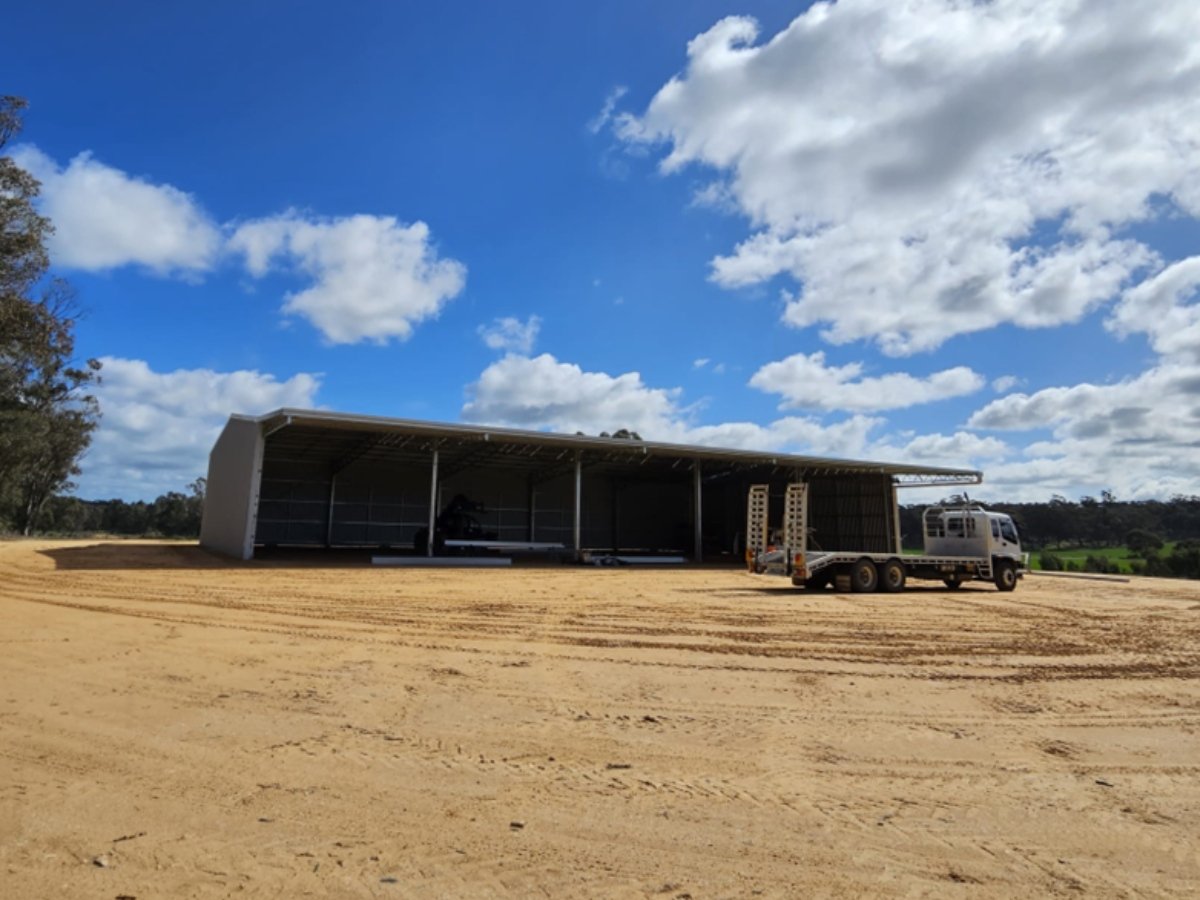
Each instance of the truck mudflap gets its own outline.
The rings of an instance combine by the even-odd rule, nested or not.
[[[806,563],[806,556],[803,552],[795,553],[792,559],[791,572],[791,578],[793,585],[802,586],[810,576]]]

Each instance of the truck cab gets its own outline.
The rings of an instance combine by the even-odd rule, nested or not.
[[[957,507],[931,507],[925,510],[923,517],[924,544],[925,554],[932,556],[960,556],[1008,559],[1020,564],[1024,561],[1020,541],[1014,522],[1008,515],[989,511],[978,505]]]

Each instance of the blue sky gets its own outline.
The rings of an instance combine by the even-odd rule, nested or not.
[[[981,8],[938,0],[844,0],[834,5],[753,2],[345,4],[338,8],[290,4],[25,4],[0,39],[4,91],[26,97],[31,105],[15,156],[44,181],[43,209],[55,222],[54,267],[74,284],[86,314],[78,329],[79,354],[105,358],[102,423],[78,484],[82,497],[150,497],[204,474],[207,450],[226,415],[286,405],[593,433],[631,426],[647,438],[983,467],[987,495],[1011,500],[1115,491],[1120,498],[1200,493],[1200,18],[1190,2],[1165,2],[1151,23],[1125,3],[999,1]]]

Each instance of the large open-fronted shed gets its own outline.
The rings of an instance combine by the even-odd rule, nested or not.
[[[809,520],[814,546],[888,553],[900,545],[894,485],[972,485],[982,481],[978,470],[831,459],[797,455],[375,417],[320,411],[282,409],[259,417],[232,415],[211,453],[201,544],[226,555],[247,559],[261,546],[388,548],[416,554],[444,553],[455,521],[469,523],[468,535],[532,550],[556,549],[577,559],[586,552],[680,554],[696,560],[742,557],[747,487],[766,483],[780,497],[788,483],[801,480],[808,485]]]

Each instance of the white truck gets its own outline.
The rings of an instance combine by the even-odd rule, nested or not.
[[[751,486],[747,506],[747,562],[751,572],[789,576],[795,586],[816,589],[834,586],[841,591],[864,592],[897,592],[903,590],[909,578],[939,580],[952,590],[971,580],[990,581],[1001,591],[1013,591],[1028,566],[1015,525],[1008,515],[988,511],[978,504],[929,507],[923,514],[924,551],[921,555],[904,554],[900,548],[899,527],[894,527],[895,545],[892,552],[810,549],[805,483],[788,484],[784,499],[784,519],[773,544],[769,519],[769,485]]]

